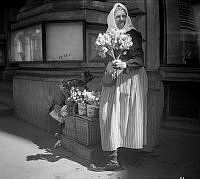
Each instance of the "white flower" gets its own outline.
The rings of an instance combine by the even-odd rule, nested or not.
[[[109,50],[105,47],[102,48],[102,49],[104,53],[107,53],[108,51]]]
[[[107,45],[111,45],[111,39],[110,35],[105,33],[103,37],[104,37],[104,40]]]
[[[80,92],[79,90],[77,93],[78,96],[81,96],[82,94],[81,90]]]
[[[99,56],[100,56],[103,58],[105,58],[107,54],[114,58],[115,59],[117,59],[114,52],[115,52],[116,50],[118,55],[122,55],[125,54],[125,51],[131,49],[129,48],[133,45],[131,36],[128,34],[126,34],[114,29],[114,30],[111,31],[103,34],[100,33],[96,41],[96,48],[98,52]]]

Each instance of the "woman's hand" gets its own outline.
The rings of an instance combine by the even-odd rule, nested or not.
[[[126,63],[120,60],[114,60],[112,66],[114,69],[122,69],[126,68]]]

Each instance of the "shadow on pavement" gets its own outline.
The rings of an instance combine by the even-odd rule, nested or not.
[[[152,153],[154,152],[147,152],[134,149],[120,148],[118,150],[118,158],[121,164],[124,166],[141,167],[145,160],[146,161],[153,161],[158,160],[160,156],[155,154]]]
[[[87,163],[76,156],[71,152],[67,151],[62,147],[57,148],[53,148],[57,140],[54,136],[47,132],[24,121],[16,119],[17,118],[11,117],[6,117],[4,118],[0,118],[0,131],[2,131],[30,141],[36,145],[37,145],[38,149],[44,150],[40,153],[33,155],[28,155],[26,158],[27,161],[41,160],[45,160],[49,162],[55,162],[63,158],[77,162],[84,166],[88,166],[88,163]]]

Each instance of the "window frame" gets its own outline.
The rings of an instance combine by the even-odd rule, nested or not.
[[[43,63],[77,63],[86,62],[86,27],[85,29],[86,25],[86,22],[83,20],[58,20],[54,21],[43,21],[43,38],[42,38],[44,48],[43,59]],[[82,27],[83,42],[81,43],[83,43],[83,47],[82,51],[83,55],[83,59],[81,60],[48,60],[47,57],[46,35],[46,28],[47,24],[51,24],[52,22],[52,24],[59,23],[57,24],[61,23],[65,24],[66,23],[81,23]]]
[[[168,63],[168,55],[167,51],[168,41],[169,36],[168,38],[167,22],[167,18],[166,5],[166,0],[163,0],[159,1],[159,6],[160,28],[160,61],[160,66],[163,67],[174,67],[195,68],[200,68],[200,64],[188,64]]]
[[[11,31],[9,37],[9,46],[8,53],[9,51],[8,56],[8,63],[12,65],[13,64],[34,64],[43,63],[43,52],[44,48],[43,43],[43,22],[41,21],[42,22],[33,23],[23,26],[15,27],[11,28]],[[41,55],[42,60],[32,61],[12,61],[11,58],[11,48],[12,38],[11,40],[12,34],[13,32],[18,31],[29,28],[36,26],[38,25],[41,26],[42,40],[41,38],[42,44],[42,57]]]
[[[10,65],[17,64],[40,64],[59,63],[75,63],[86,62],[86,23],[84,20],[56,20],[52,21],[48,20],[50,21],[42,21],[35,23],[31,23],[27,25],[25,25],[13,26],[11,29],[9,39],[9,50],[8,48],[9,53],[8,58],[8,62]],[[47,24],[52,24],[59,23],[81,23],[82,27],[83,43],[83,50],[82,48],[83,54],[83,59],[81,60],[47,60],[46,37],[46,28]],[[12,42],[11,35],[13,32],[25,29],[36,26],[39,25],[41,26],[42,36],[41,40],[42,42],[42,60],[38,61],[12,61],[11,58],[11,44]]]

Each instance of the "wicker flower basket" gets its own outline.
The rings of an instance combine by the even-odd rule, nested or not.
[[[82,116],[86,116],[87,114],[87,105],[84,103],[78,103],[78,114]]]
[[[72,101],[65,100],[65,104],[67,105],[67,109],[68,115],[73,116],[71,115],[76,115],[78,112],[78,104],[76,102]]]
[[[78,116],[67,116],[65,122],[65,126],[64,133],[66,136],[67,137],[72,139],[86,146],[92,145],[100,143],[100,133],[99,122],[98,118],[89,118],[86,116],[82,116],[76,115]]]
[[[87,116],[90,118],[98,118],[99,116],[99,107],[98,106],[92,105],[87,104]]]

